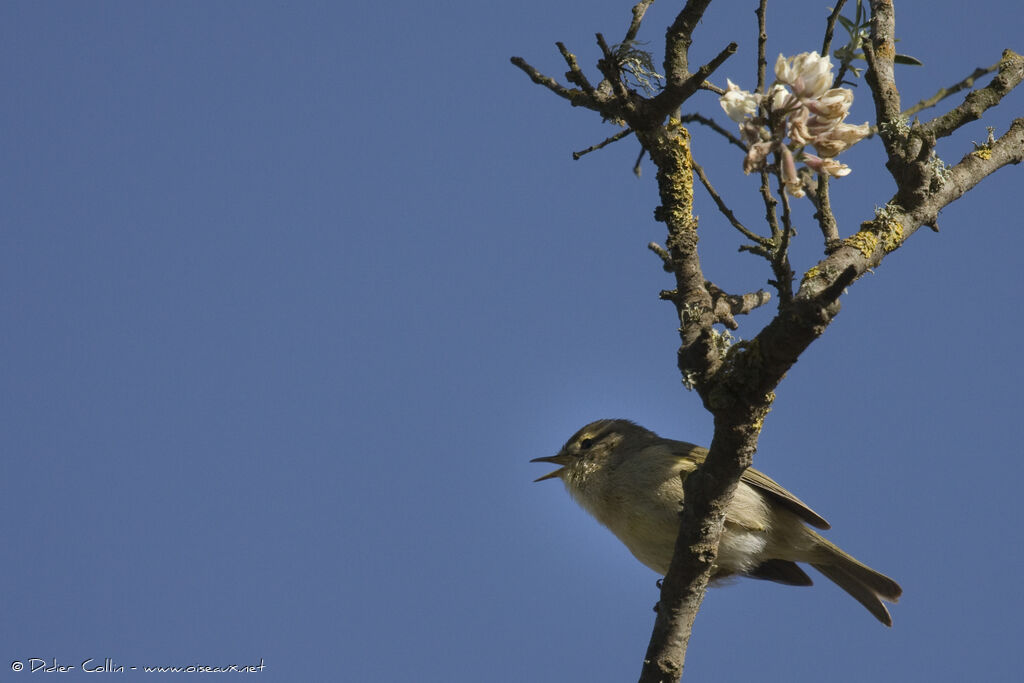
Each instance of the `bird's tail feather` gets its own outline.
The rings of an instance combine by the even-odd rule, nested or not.
[[[811,532],[817,539],[817,557],[810,563],[813,567],[848,593],[870,611],[879,621],[888,626],[892,626],[892,619],[882,601],[897,602],[902,592],[901,588],[895,581],[863,564],[815,532]]]

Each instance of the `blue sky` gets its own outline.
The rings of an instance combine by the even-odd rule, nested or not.
[[[557,482],[530,483],[546,470],[527,461],[554,452],[580,425],[599,417],[629,417],[667,436],[707,442],[711,421],[678,380],[674,311],[656,296],[670,282],[645,244],[663,239],[651,167],[634,179],[635,140],[573,162],[570,156],[616,130],[531,84],[507,59],[518,54],[553,76],[565,72],[553,42],[563,40],[592,70],[595,30],[617,40],[627,26],[631,2],[525,2],[485,7],[477,3],[7,2],[0,5],[0,72],[8,94],[0,118],[4,162],[0,167],[0,448],[3,590],[0,667],[34,658],[78,667],[89,658],[125,666],[266,664],[262,680],[629,680],[638,675],[657,600],[654,575],[573,504]],[[830,538],[905,587],[890,631],[823,579],[808,590],[744,580],[708,594],[687,659],[687,680],[1014,680],[1021,667],[1020,529],[1015,505],[1024,471],[1020,456],[1021,168],[1007,168],[941,214],[939,235],[923,230],[850,290],[836,324],[803,357],[781,386],[755,462],[833,522]],[[1016,2],[897,3],[898,47],[926,63],[898,73],[905,104],[914,103],[1021,45]],[[713,4],[692,47],[699,62],[736,39],[742,47],[715,77],[753,86],[754,2]],[[848,234],[893,192],[875,139],[847,153],[853,174],[832,184],[841,233]],[[757,289],[769,276],[762,263],[736,251],[737,237],[698,190],[705,272],[727,290]],[[697,128],[694,152],[739,214],[753,226],[762,212],[737,152]],[[783,9],[778,2],[769,19],[771,56],[819,49],[826,8]],[[801,273],[820,251],[816,227],[802,206],[794,257]],[[973,124],[938,149],[952,163],[986,137],[984,124]],[[640,35],[656,51],[677,3],[658,2]],[[999,134],[1024,107],[1018,91],[989,120]],[[702,93],[690,104],[726,124],[714,96]],[[873,110],[861,86],[850,121],[866,121]],[[746,320],[738,336],[752,337],[771,311]]]

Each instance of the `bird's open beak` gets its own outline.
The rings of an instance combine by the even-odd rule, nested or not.
[[[559,454],[552,456],[541,457],[533,459],[529,462],[541,462],[557,464],[563,466],[558,469],[536,479],[533,482],[537,482],[553,478],[557,478],[569,463],[571,456],[560,452]]]

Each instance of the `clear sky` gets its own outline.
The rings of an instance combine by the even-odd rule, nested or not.
[[[571,501],[558,482],[530,483],[548,470],[527,460],[552,453],[582,424],[600,417],[629,417],[667,436],[707,442],[711,422],[677,377],[675,314],[656,294],[671,282],[645,244],[662,238],[651,166],[634,179],[637,143],[629,139],[577,162],[569,156],[617,130],[532,84],[507,60],[517,54],[559,78],[565,70],[553,42],[563,40],[593,74],[596,30],[617,41],[627,26],[632,2],[42,2],[9,0],[0,4],[0,72],[6,96],[0,111],[0,439],[2,608],[0,614],[0,681],[27,680],[30,659],[76,667],[58,680],[79,680],[83,659],[127,667],[265,665],[260,681],[622,681],[636,678],[653,621],[657,577]],[[808,590],[746,580],[708,594],[687,659],[688,681],[1011,681],[1022,668],[1020,486],[1022,173],[1007,167],[941,215],[939,235],[924,229],[850,290],[840,317],[782,384],[755,462],[831,521],[829,538],[904,585],[891,631],[825,580]],[[899,48],[926,63],[897,73],[907,105],[997,60],[1003,48],[1023,49],[1018,2],[897,2]],[[733,39],[742,46],[714,78],[754,86],[753,0],[714,3],[695,38],[694,60],[706,60]],[[735,292],[762,287],[768,275],[698,189],[706,274]],[[847,153],[853,174],[834,183],[833,201],[846,236],[893,192],[876,138]],[[738,152],[696,128],[695,155],[749,225],[763,215]],[[777,3],[769,18],[769,55],[819,49],[828,3]],[[820,251],[818,230],[801,204],[795,269],[805,271]],[[656,3],[640,36],[656,52],[678,1]],[[952,163],[987,136],[975,123],[938,149]],[[1024,109],[1024,93],[1016,92],[990,119],[999,135]],[[703,93],[688,104],[728,125],[713,94]],[[873,110],[862,85],[850,121],[867,121]],[[737,335],[750,338],[767,316],[752,317]]]

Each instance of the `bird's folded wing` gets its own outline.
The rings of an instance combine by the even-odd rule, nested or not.
[[[819,529],[829,529],[830,525],[826,520],[815,512],[806,504],[768,476],[753,468],[748,468],[740,478],[743,482],[767,494],[777,502],[796,514],[807,523]],[[707,451],[704,447],[676,440],[673,444],[673,450],[679,457],[701,463],[706,459]]]

